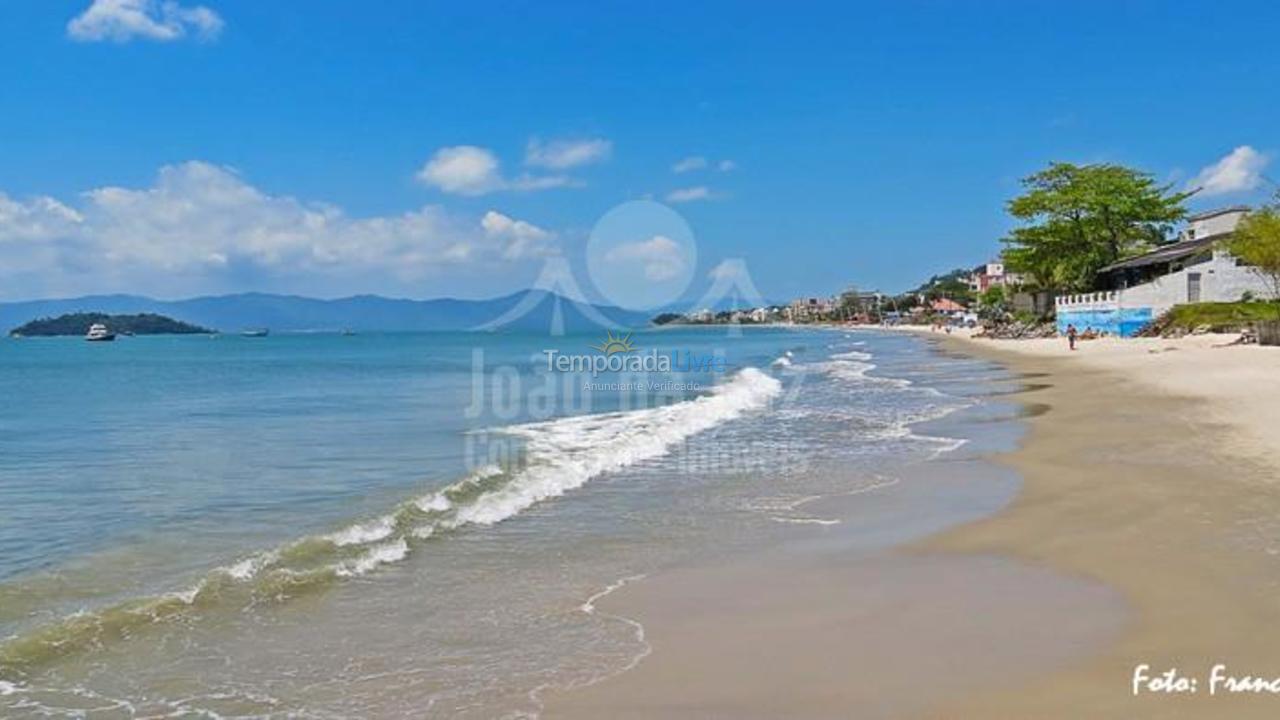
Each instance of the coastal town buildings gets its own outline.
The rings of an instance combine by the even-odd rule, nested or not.
[[[1057,324],[1061,333],[1070,324],[1081,330],[1090,329],[1121,336],[1130,336],[1164,312],[1176,305],[1201,302],[1235,302],[1247,297],[1271,298],[1271,287],[1256,273],[1220,246],[1250,209],[1240,205],[1191,216],[1178,241],[1144,254],[1114,263],[1101,269],[1097,292],[1063,295],[1055,299]]]
[[[850,291],[841,296],[839,303],[859,316],[866,317],[879,311],[885,300],[885,295],[878,291]]]
[[[955,322],[965,322],[976,321],[976,316],[971,314],[964,305],[948,298],[938,298],[929,303],[929,307],[935,316],[939,316],[947,318]]]
[[[797,322],[809,321],[827,318],[835,312],[837,304],[835,299],[824,297],[805,297],[794,300],[786,309],[788,321]]]
[[[999,261],[990,261],[976,267],[968,279],[969,288],[975,293],[982,293],[993,287],[1007,287],[1020,285],[1022,281],[1021,276],[1015,273],[1006,272],[1005,265]]]
[[[930,305],[931,309],[937,313],[949,314],[956,313],[963,313],[967,308],[959,303],[947,298],[941,298],[933,301]]]

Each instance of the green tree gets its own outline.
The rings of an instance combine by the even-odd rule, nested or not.
[[[1029,276],[1034,290],[1084,291],[1091,289],[1099,268],[1144,251],[1164,242],[1174,223],[1186,216],[1183,203],[1190,194],[1173,192],[1171,185],[1159,185],[1150,174],[1118,165],[1053,163],[1048,168],[1023,179],[1024,193],[1008,202],[1007,211],[1022,224],[1002,240],[1007,245],[1002,256],[1009,270]]]
[[[1274,204],[1248,214],[1240,223],[1230,237],[1222,243],[1226,250],[1245,263],[1256,273],[1267,281],[1271,286],[1273,299],[1280,300],[1280,204]]]
[[[947,298],[965,304],[972,302],[973,298],[973,293],[969,285],[969,278],[972,273],[970,269],[960,268],[941,275],[935,275],[913,291],[923,296],[927,301],[932,301],[942,298]]]
[[[851,286],[841,293],[837,301],[837,312],[840,317],[847,319],[864,314],[870,316],[873,320],[878,318],[880,307],[875,295],[871,293],[865,294],[860,292],[855,286]]]
[[[837,302],[837,311],[841,318],[848,318],[858,314],[861,310],[858,288],[850,286],[844,291],[840,295]]]
[[[978,302],[981,307],[994,308],[1002,307],[1006,301],[1006,294],[1003,287],[996,285],[988,288],[978,296]]]

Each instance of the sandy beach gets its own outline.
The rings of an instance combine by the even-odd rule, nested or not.
[[[1273,717],[1280,713],[1280,695],[1228,691],[1210,676],[1218,663],[1224,676],[1280,677],[1280,491],[1274,483],[1280,431],[1271,419],[1279,397],[1280,349],[1227,345],[1233,337],[1208,335],[1176,340],[1092,340],[1071,354],[1063,341],[992,341],[934,334],[944,350],[1000,361],[1023,379],[1015,398],[1027,411],[1028,432],[1016,450],[990,458],[1021,476],[1021,489],[1005,509],[884,553],[865,553],[844,543],[804,544],[738,564],[691,568],[660,574],[599,600],[599,610],[641,624],[651,651],[634,669],[585,688],[548,694],[547,717]],[[1155,678],[1175,668],[1182,692],[1155,691],[1145,682],[1134,692],[1135,668]],[[815,504],[834,517],[848,517],[849,505],[836,499]],[[941,461],[933,465],[942,476],[964,479],[964,472]]]

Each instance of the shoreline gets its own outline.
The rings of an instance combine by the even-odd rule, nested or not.
[[[1269,694],[1208,694],[1210,668],[1221,662],[1233,673],[1272,678],[1280,674],[1280,610],[1273,598],[1280,581],[1280,494],[1274,484],[1277,443],[1275,429],[1260,421],[1277,397],[1277,387],[1248,382],[1280,368],[1280,354],[1254,346],[1226,346],[1232,337],[1208,335],[1177,340],[1102,340],[1085,342],[1072,354],[1062,340],[986,341],[955,334],[940,341],[950,349],[996,359],[1022,372],[1046,378],[1042,386],[1019,396],[1051,407],[1049,412],[1031,421],[1031,432],[1021,449],[1000,459],[1024,476],[1024,491],[1010,508],[994,517],[943,533],[922,544],[925,550],[962,553],[994,552],[1089,577],[1120,591],[1134,610],[1134,621],[1114,646],[1067,671],[1028,684],[957,701],[947,712],[958,716],[1119,717],[1176,715],[1182,717],[1275,717],[1280,698]],[[1195,693],[1132,692],[1135,670],[1145,663],[1153,676],[1177,668],[1179,676],[1198,681]],[[1224,374],[1238,379],[1234,389],[1222,384]]]
[[[1131,690],[1135,665],[1150,664],[1152,676],[1172,668],[1205,684],[1212,665],[1223,662],[1235,675],[1280,676],[1280,610],[1271,598],[1280,581],[1280,493],[1271,487],[1274,435],[1241,406],[1258,411],[1275,389],[1206,400],[1217,382],[1198,366],[1223,338],[1197,338],[1111,348],[1088,342],[1073,356],[1053,341],[983,341],[922,331],[946,351],[998,362],[1029,381],[1008,397],[1025,407],[1029,432],[1017,449],[991,459],[1020,473],[1023,483],[1013,502],[1001,510],[879,554],[880,567],[847,550],[808,559],[673,571],[609,596],[602,604],[645,625],[653,652],[635,669],[582,690],[548,694],[547,717],[633,716],[704,717],[832,717],[855,712],[861,717],[1127,717],[1147,715],[1272,717],[1280,706],[1280,696],[1145,692],[1135,698]],[[1274,356],[1238,354],[1228,363],[1235,376],[1268,373]],[[1134,375],[1151,366],[1163,369],[1159,383]],[[831,511],[839,503],[827,498],[810,506]],[[705,606],[727,611],[727,619],[700,612]]]

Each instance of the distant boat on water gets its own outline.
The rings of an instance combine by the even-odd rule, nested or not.
[[[110,332],[104,324],[96,323],[91,325],[85,336],[85,341],[96,342],[105,342],[114,341],[116,337],[115,333]]]
[[[241,334],[244,337],[248,337],[259,338],[268,336],[269,330],[265,328],[258,328],[254,329],[247,329],[242,331]]]

